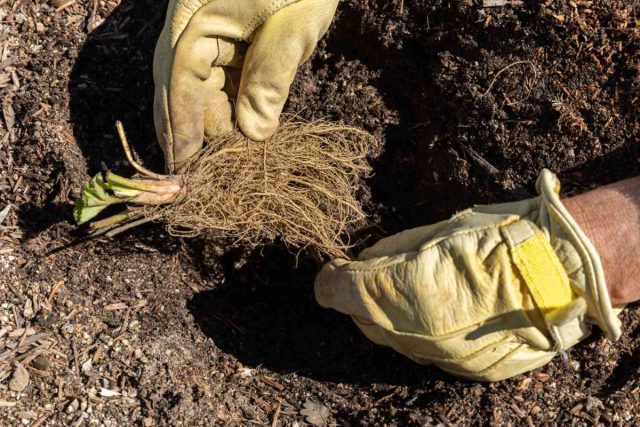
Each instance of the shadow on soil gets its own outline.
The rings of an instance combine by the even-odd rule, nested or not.
[[[155,140],[152,115],[153,87],[152,68],[154,47],[162,26],[167,1],[143,1],[124,0],[101,24],[89,34],[79,53],[71,74],[69,86],[70,100],[70,114],[75,138],[86,160],[89,174],[94,174],[106,167],[121,172],[126,163],[114,126],[117,120],[123,121],[130,142],[135,150],[147,163],[150,168],[161,171],[163,167],[162,154]]]
[[[348,317],[319,307],[313,299],[312,282],[319,265],[316,260],[294,257],[283,248],[267,247],[246,258],[238,250],[222,255],[223,251],[207,255],[201,246],[203,242],[198,239],[184,241],[183,246],[198,271],[207,278],[226,282],[213,290],[196,294],[188,305],[202,331],[211,338],[219,348],[251,366],[261,365],[277,372],[297,372],[319,380],[356,383],[384,382],[395,384],[424,383],[425,378],[437,378],[445,374],[415,364],[388,349],[376,346],[364,338]],[[134,149],[155,171],[162,169],[162,154],[155,141],[152,112],[153,87],[152,70],[153,48],[162,24],[165,3],[125,1],[88,38],[79,55],[69,83],[71,117],[77,142],[87,161],[89,173],[96,173],[105,167],[126,173],[123,153],[115,136],[114,122],[122,119]],[[381,196],[390,206],[399,203],[401,198],[410,201],[402,211],[411,212],[415,183],[414,169],[394,160],[393,171],[399,172],[393,188],[386,186]],[[386,137],[399,142],[380,162],[384,165],[394,159],[412,159],[410,145],[399,143],[409,139],[397,127]],[[163,248],[162,237],[153,229],[134,231],[136,238],[144,238],[147,244]],[[331,44],[331,49],[337,48],[350,29],[345,29]],[[360,34],[360,43],[368,38],[367,34]],[[396,183],[407,191],[397,191]],[[400,229],[406,224],[396,224]]]
[[[632,348],[627,351],[622,353],[613,370],[607,379],[603,381],[603,385],[599,391],[598,394],[604,397],[610,396],[615,393],[619,393],[637,378],[637,374],[640,373],[640,358]],[[637,324],[633,329],[630,335],[634,337],[640,336],[640,324]],[[639,304],[635,303],[627,307],[628,309]]]
[[[349,317],[321,307],[315,302],[312,285],[316,269],[314,260],[298,259],[297,269],[294,257],[277,248],[268,248],[245,260],[244,266],[239,267],[233,257],[229,257],[225,266],[225,283],[211,290],[195,294],[188,307],[202,331],[223,351],[237,357],[243,364],[253,367],[260,365],[270,370],[284,374],[294,372],[317,380],[363,384],[375,382],[403,385],[422,383],[426,380],[446,376],[436,369],[420,366],[389,349],[375,345],[366,339],[353,323]]]

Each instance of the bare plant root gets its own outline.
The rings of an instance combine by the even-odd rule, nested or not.
[[[352,127],[323,122],[285,121],[274,136],[265,142],[253,142],[237,132],[218,137],[208,143],[201,152],[182,165],[181,179],[161,180],[156,176],[156,183],[169,188],[179,182],[176,197],[162,196],[169,204],[157,203],[157,190],[151,186],[152,197],[142,197],[137,193],[133,202],[143,206],[130,214],[124,214],[120,218],[136,219],[136,223],[146,220],[156,220],[166,224],[169,232],[174,236],[192,237],[205,233],[212,237],[231,238],[250,246],[271,242],[279,237],[291,249],[307,249],[326,256],[346,256],[346,251],[352,244],[348,234],[366,224],[366,218],[358,198],[364,186],[364,180],[372,171],[367,159],[373,152],[372,136]],[[107,219],[97,224],[112,227],[118,224]],[[125,182],[128,187],[136,186]]]

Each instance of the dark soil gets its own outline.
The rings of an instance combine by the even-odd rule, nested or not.
[[[0,330],[29,326],[48,335],[50,366],[39,370],[28,364],[31,382],[20,396],[6,388],[12,371],[0,372],[1,425],[44,421],[44,425],[270,425],[275,418],[285,426],[304,422],[303,407],[328,415],[327,423],[340,425],[639,424],[640,312],[636,304],[625,311],[623,339],[612,344],[597,334],[539,370],[496,384],[479,384],[456,379],[433,368],[417,365],[390,350],[370,344],[345,316],[319,308],[312,298],[312,280],[320,265],[308,256],[296,257],[275,244],[249,254],[199,239],[181,240],[167,236],[159,225],[142,228],[110,241],[93,240],[57,250],[82,236],[71,222],[71,204],[87,177],[105,167],[127,174],[128,170],[115,136],[114,121],[123,120],[135,149],[148,166],[161,170],[162,158],[153,134],[151,65],[155,41],[162,25],[166,2],[139,0],[78,2],[56,12],[64,2],[0,1],[0,94],[4,103],[0,136],[0,209],[11,202],[11,211],[0,227]],[[536,175],[545,166],[559,173],[569,195],[639,173],[640,15],[638,1],[526,1],[522,4],[488,8],[473,0],[344,0],[329,34],[295,80],[287,110],[306,116],[340,120],[369,130],[386,144],[371,185],[380,224],[370,238],[445,218],[470,204],[504,201],[531,196]],[[12,342],[0,331],[0,354]]]

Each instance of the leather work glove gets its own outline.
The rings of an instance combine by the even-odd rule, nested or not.
[[[308,58],[329,26],[338,4],[338,0],[170,0],[165,24],[156,47],[154,59],[154,75],[155,89],[154,116],[157,135],[164,152],[168,170],[172,171],[201,148],[204,135],[210,136],[234,130],[232,108],[235,105],[235,119],[244,134],[253,140],[265,140],[274,133],[298,66]]]
[[[588,335],[592,324],[601,328],[609,339],[616,340],[621,334],[618,310],[611,305],[600,260],[594,248],[560,201],[558,178],[548,170],[543,170],[537,182],[538,197],[524,201],[488,206],[478,206],[459,213],[449,220],[424,227],[408,230],[382,240],[360,254],[356,262],[337,258],[322,269],[315,282],[315,296],[320,305],[350,315],[361,330],[374,342],[391,347],[418,363],[432,363],[452,374],[474,380],[497,381],[544,365],[560,351],[569,348]]]

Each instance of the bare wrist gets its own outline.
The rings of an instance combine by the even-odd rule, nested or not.
[[[632,302],[640,299],[640,260],[637,255],[640,250],[640,176],[609,185],[571,198],[563,199],[565,206],[592,242],[601,258],[611,299],[614,305]]]

